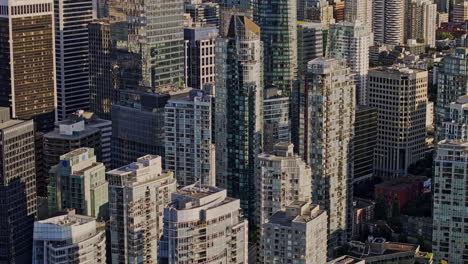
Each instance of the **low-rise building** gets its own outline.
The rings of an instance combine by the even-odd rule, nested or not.
[[[383,238],[375,238],[370,241],[364,243],[357,241],[351,241],[349,244],[350,247],[349,252],[353,255],[358,256],[364,259],[366,264],[414,264],[419,253],[419,245],[400,243],[392,242],[388,242]]]
[[[375,199],[384,199],[390,203],[396,201],[398,204],[400,209],[406,205],[408,201],[415,199],[425,192],[424,184],[430,179],[425,176],[410,176],[406,177],[402,177],[375,185]]]
[[[369,200],[358,198],[354,198],[353,203],[353,215],[352,238],[359,238],[365,228],[365,224],[373,220],[374,220],[374,216],[375,202]]]

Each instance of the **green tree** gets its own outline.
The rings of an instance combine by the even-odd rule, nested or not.
[[[442,32],[437,35],[437,39],[439,40],[454,39],[454,36],[451,34],[447,32]]]

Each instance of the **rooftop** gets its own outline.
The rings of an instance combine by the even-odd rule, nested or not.
[[[375,205],[375,203],[374,201],[360,198],[354,198],[354,205],[355,209],[360,209],[365,208],[370,206]]]
[[[73,157],[90,152],[91,149],[89,148],[79,148],[65,154],[60,157],[62,159],[71,159]]]
[[[11,127],[25,122],[27,121],[14,119],[13,120],[9,120],[5,122],[0,123],[0,129],[3,129]]]
[[[75,226],[79,226],[96,220],[92,217],[80,215],[76,215],[73,213],[67,213],[69,214],[53,217],[45,220],[39,221],[38,222],[42,224],[48,224],[62,226],[68,227]]]
[[[468,147],[468,142],[460,140],[443,140],[438,143],[439,147],[440,145],[444,145],[445,147],[450,146],[455,146],[460,147],[460,146],[464,147]]]
[[[358,258],[351,256],[346,255],[338,258],[327,263],[328,264],[352,264],[365,263],[363,259]]]
[[[49,138],[59,139],[68,140],[77,140],[82,138],[87,137],[96,133],[100,133],[100,130],[97,128],[86,126],[84,131],[74,131],[72,135],[68,135],[61,133],[59,128],[57,128],[50,132],[45,134],[44,137]]]
[[[286,210],[279,211],[272,215],[268,221],[268,223],[276,224],[288,227],[294,222],[299,223],[307,223],[313,220],[325,211],[320,210],[319,206],[307,202],[301,201],[294,201],[286,207]]]
[[[402,65],[394,64],[396,65],[388,66],[383,66],[370,69],[369,72],[383,72],[397,74],[402,75],[400,74],[406,75],[417,74],[415,73],[426,72],[423,70],[417,69],[411,68],[411,69],[405,66],[406,65]]]
[[[182,188],[178,190],[178,194],[183,195],[189,197],[198,199],[206,197],[212,194],[225,190],[220,188],[212,186],[204,185],[194,184]]]

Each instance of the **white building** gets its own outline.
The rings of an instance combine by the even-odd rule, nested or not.
[[[294,263],[303,264],[325,264],[327,259],[327,213],[320,209],[319,205],[315,205],[302,201],[296,201],[287,206],[285,209],[277,212],[263,225],[262,244],[260,251],[260,261],[257,263],[274,264]]]
[[[448,107],[447,115],[445,119],[442,124],[443,126],[443,130],[439,132],[441,139],[457,140],[468,141],[468,95],[458,98],[456,102],[452,102]]]
[[[242,216],[240,205],[240,200],[227,197],[226,190],[211,186],[201,185],[189,185],[171,194],[172,203],[164,211],[164,236],[161,245],[161,257],[167,258],[169,264],[203,263],[210,264],[218,263],[229,264],[248,264],[248,222]]]
[[[406,18],[407,19],[406,26],[406,40],[411,39],[417,40],[417,42],[426,44],[431,47],[435,47],[436,31],[437,5],[430,0],[411,0],[408,4],[408,8]]]
[[[176,190],[176,182],[172,172],[163,172],[161,164],[161,157],[151,155],[147,155],[128,165],[111,171],[106,174],[109,182],[109,224],[112,263],[126,263],[130,264],[145,263],[157,263],[158,255],[158,246],[160,238],[162,234],[162,215],[164,209],[170,201],[170,194]]]
[[[76,0],[72,1],[62,0],[54,0],[55,24],[57,84],[57,100],[58,104],[57,111],[59,120],[63,120],[76,111],[82,109],[89,109],[89,50],[88,24],[96,18],[96,8],[94,0]]]
[[[33,259],[32,264],[52,264],[73,263],[106,264],[106,242],[105,227],[103,222],[98,222],[92,217],[79,215],[75,215],[74,210],[67,214],[40,221],[34,223]]]
[[[373,20],[373,0],[345,0],[345,21],[350,22],[355,22],[359,21],[362,25],[367,25],[372,28]]]
[[[356,93],[358,105],[366,105],[368,100],[367,89],[367,78],[369,67],[369,47],[372,46],[372,33],[369,25],[363,24],[359,22],[354,23],[342,22],[343,23],[331,24],[329,32],[328,53],[330,57],[338,59],[346,59],[347,63],[355,77]]]
[[[329,59],[318,58],[308,63],[308,103],[306,107],[308,118],[304,128],[305,135],[302,141],[304,158],[312,169],[312,201],[320,206],[329,216],[329,247],[333,248],[346,242],[347,236],[351,231],[352,221],[352,169],[353,159],[351,150],[354,131],[356,101],[355,100],[355,88],[353,75],[345,60]]]
[[[376,176],[387,178],[387,179],[406,175],[409,166],[424,157],[426,132],[426,115],[428,76],[427,71],[405,68],[396,66],[394,67],[387,67],[375,68],[369,71],[369,106],[376,108],[378,113],[377,145],[375,152],[374,166]]]
[[[256,220],[259,227],[265,223],[267,219],[273,215],[276,211],[284,210],[286,206],[295,201],[310,201],[312,191],[311,184],[312,170],[299,156],[294,154],[293,149],[293,145],[289,143],[281,143],[274,146],[273,152],[269,153],[263,153],[258,156],[258,163],[256,175],[256,185],[258,189],[257,194],[257,211],[258,215]]]
[[[437,146],[435,159],[434,184],[433,231],[433,239],[432,248],[434,255],[434,263],[442,263],[441,259],[451,264],[460,264],[467,263],[468,259],[468,253],[466,249],[468,246],[468,223],[466,220],[468,217],[467,205],[468,179],[468,143],[465,141],[458,141],[444,140],[439,142]]]
[[[435,112],[434,106],[435,106],[434,102],[432,102],[428,101],[426,111],[426,128],[431,129],[429,130],[434,130],[434,126]]]
[[[374,40],[376,43],[380,43],[394,45],[404,44],[404,20],[405,4],[404,0],[375,0],[373,3],[373,24]]]
[[[204,92],[193,90],[188,97],[169,100],[165,108],[165,168],[173,172],[179,184],[184,186],[196,183],[207,185],[215,185],[215,147],[212,136],[213,117],[213,97],[206,95]]]

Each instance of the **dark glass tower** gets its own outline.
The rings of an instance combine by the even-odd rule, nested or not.
[[[296,1],[286,0],[257,0],[254,6],[254,21],[261,27],[261,37],[264,47],[264,77],[265,87],[276,86],[286,96],[290,95],[297,77],[297,14]]]
[[[217,71],[216,80],[215,121],[216,135],[216,161],[217,185],[227,189],[229,196],[240,199],[242,208],[249,219],[253,220],[255,207],[254,180],[255,160],[261,149],[263,128],[263,63],[262,58],[263,52],[260,37],[260,28],[246,16],[233,15],[231,19],[226,37],[217,39],[216,47],[219,52],[216,58]]]
[[[36,187],[35,148],[34,125],[32,120],[26,121],[10,119],[10,113],[8,108],[0,107],[0,263],[14,264],[31,263],[33,231],[33,226],[37,211]]]

